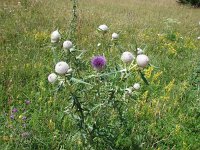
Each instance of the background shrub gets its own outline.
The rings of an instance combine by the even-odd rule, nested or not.
[[[179,0],[180,3],[186,4],[190,4],[197,7],[200,7],[200,0]]]

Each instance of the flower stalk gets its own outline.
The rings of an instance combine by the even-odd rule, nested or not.
[[[72,6],[73,4],[72,9],[72,19],[70,25],[69,38],[71,41],[72,39],[75,46],[76,44],[76,40],[77,36],[76,38],[77,26],[78,16],[77,12],[78,4],[78,0],[71,0],[72,2]]]

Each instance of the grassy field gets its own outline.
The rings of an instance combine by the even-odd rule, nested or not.
[[[51,32],[58,29],[62,36],[61,42],[67,39],[71,30],[70,25],[72,18],[72,2],[68,0],[22,0],[19,4],[18,0],[0,0],[0,82],[0,106],[1,110],[0,123],[0,149],[79,149],[125,149],[189,149],[193,150],[199,149],[200,133],[200,89],[200,77],[199,73],[200,65],[200,40],[196,40],[200,35],[200,9],[180,5],[174,0],[79,0],[78,7],[78,17],[75,38],[71,39],[76,45],[76,49],[84,51],[84,55],[81,61],[72,62],[72,55],[59,55],[64,60],[69,61],[74,71],[73,76],[83,79],[89,75],[96,74],[90,64],[91,56],[105,54],[108,64],[105,73],[112,71],[108,67],[119,68],[123,66],[120,57],[123,51],[134,51],[135,46],[142,48],[149,57],[151,65],[143,70],[145,76],[150,84],[146,86],[142,79],[133,73],[126,81],[119,81],[114,77],[86,81],[95,86],[89,89],[86,85],[75,84],[72,87],[68,86],[54,95],[56,85],[48,83],[47,76],[54,71],[54,66],[50,36]],[[85,121],[86,127],[90,130],[89,126],[98,126],[98,131],[91,135],[91,132],[79,130],[76,115],[69,115],[63,112],[71,105],[70,98],[75,98],[80,96],[85,108],[94,110],[94,113],[90,113]],[[123,95],[123,89],[137,81],[142,85],[140,91],[125,99],[127,103],[120,108]],[[115,98],[120,102],[115,107],[110,103],[103,107],[110,93],[111,85],[116,85],[112,88],[117,91]],[[120,36],[117,46],[109,46],[112,32],[118,32]],[[103,39],[97,29],[100,24],[107,24],[110,31],[104,35]],[[58,43],[56,50],[58,54],[62,49],[62,43]],[[72,114],[76,114],[80,110],[72,108]],[[14,116],[12,116],[14,108],[18,109]],[[119,123],[120,114],[123,121]],[[101,47],[97,47],[98,43],[102,43]],[[102,109],[95,110],[98,105]],[[86,133],[90,133],[89,141]],[[100,134],[105,130],[105,136]],[[105,80],[106,84],[101,83]],[[79,54],[78,50],[75,54]]]

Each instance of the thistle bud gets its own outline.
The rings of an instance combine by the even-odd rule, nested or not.
[[[56,30],[52,32],[51,35],[51,42],[54,43],[55,43],[59,41],[61,37],[60,32],[59,34],[58,30]]]
[[[58,62],[55,67],[55,72],[62,75],[66,73],[67,73],[68,69],[69,71],[69,66],[66,62],[60,61],[62,62]]]
[[[119,38],[119,34],[115,33],[112,34],[112,39],[115,40]]]
[[[121,60],[125,63],[130,63],[135,59],[134,55],[130,52],[127,51],[125,52],[121,55]]]
[[[64,41],[63,46],[64,49],[69,49],[73,47],[73,46],[72,42],[67,40],[68,41]]]
[[[147,56],[143,54],[139,55],[138,55],[136,59],[137,64],[138,66],[143,68],[147,66],[149,62],[149,60],[148,56]]]
[[[104,25],[100,25],[98,28],[98,30],[105,32],[109,30],[107,29],[109,29],[107,25],[103,24]]]
[[[140,88],[140,84],[139,83],[135,83],[133,86],[133,87],[135,90],[139,90]]]
[[[141,48],[137,48],[137,54],[140,55],[144,53],[142,49]]]
[[[54,73],[52,73],[48,76],[48,80],[50,83],[54,83],[57,79],[57,75]]]

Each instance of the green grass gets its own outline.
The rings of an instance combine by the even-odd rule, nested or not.
[[[198,74],[200,50],[200,41],[196,39],[200,34],[199,17],[200,19],[200,9],[195,9],[188,6],[179,5],[175,0],[123,0],[123,4],[121,0],[85,0],[80,2],[78,6],[77,45],[78,48],[87,50],[84,56],[84,63],[79,65],[82,69],[80,74],[84,76],[94,73],[90,65],[90,60],[92,56],[97,54],[97,44],[100,40],[99,35],[96,30],[99,25],[104,23],[108,25],[110,29],[104,40],[105,44],[109,39],[112,32],[120,32],[120,37],[119,41],[122,48],[121,51],[127,50],[131,51],[137,42],[138,47],[145,49],[145,52],[149,57],[153,66],[153,72],[149,69],[145,69],[145,74],[150,84],[149,86],[143,85],[142,89],[131,104],[125,117],[128,121],[127,125],[122,128],[112,130],[114,135],[118,135],[114,143],[117,149],[196,149],[200,148],[199,141],[200,124],[199,119],[199,87]],[[1,124],[0,129],[0,149],[83,149],[83,144],[80,140],[80,136],[73,120],[68,116],[64,115],[63,111],[69,104],[69,94],[68,90],[61,90],[55,99],[52,90],[55,86],[48,83],[47,76],[54,71],[53,55],[51,50],[50,37],[51,32],[58,28],[64,37],[62,41],[68,37],[69,29],[71,18],[71,0],[34,0],[30,2],[23,0],[19,6],[18,1],[14,0],[5,1],[0,0],[0,16],[1,20],[0,27],[0,100],[1,115],[0,120]],[[101,90],[104,92],[99,99],[94,99],[95,95],[95,90],[88,91],[88,95],[84,94],[84,100],[88,102],[88,105],[93,106],[96,100],[106,99],[109,92]],[[111,59],[107,62],[110,66],[121,63],[119,49],[115,48],[111,50]],[[110,112],[113,110],[107,109],[111,111],[107,114],[103,112],[94,117],[104,116],[114,122],[117,120],[115,112]],[[17,118],[14,122],[10,118],[11,111],[14,107],[18,108]],[[26,128],[22,127],[21,115],[26,115],[28,119]],[[21,134],[28,131],[31,135],[27,138],[23,138]],[[108,50],[108,47],[102,45],[100,53]],[[28,98],[32,103],[28,106],[23,103]],[[79,86],[78,91],[87,90],[84,86]],[[105,147],[101,146],[97,149],[108,149],[107,144]],[[156,80],[155,73],[162,73]],[[103,121],[108,121],[102,119],[100,126],[105,127]],[[23,114],[23,109],[27,109],[26,114]],[[132,77],[135,82],[140,79]],[[120,97],[120,92],[115,97]],[[123,82],[119,84],[124,86]],[[93,120],[88,121],[90,124]],[[70,59],[68,55],[66,59]]]

